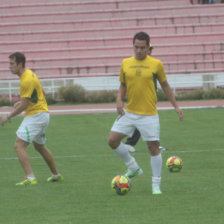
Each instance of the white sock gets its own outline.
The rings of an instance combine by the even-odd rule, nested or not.
[[[153,177],[161,177],[162,161],[162,157],[161,152],[159,155],[155,156],[151,156],[151,160],[152,174]]]
[[[129,170],[134,171],[138,170],[140,168],[137,163],[134,157],[132,156],[131,155],[128,150],[125,144],[121,142],[119,146],[114,150],[119,157],[123,160],[128,167]]]
[[[28,178],[27,179],[31,180],[35,180],[35,177],[30,175],[26,177]]]
[[[52,177],[55,179],[56,179],[61,175],[59,174],[55,174],[57,175],[53,174],[52,173]]]

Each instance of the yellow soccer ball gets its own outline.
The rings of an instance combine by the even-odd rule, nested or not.
[[[177,156],[172,156],[168,158],[166,162],[166,165],[169,171],[172,172],[180,172],[183,166],[183,162],[181,158]]]
[[[131,184],[130,179],[122,175],[118,175],[116,176],[112,179],[111,186],[114,191],[119,195],[123,195],[127,194],[130,190],[131,188]]]

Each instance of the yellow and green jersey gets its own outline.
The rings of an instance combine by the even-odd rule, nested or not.
[[[159,60],[148,55],[144,60],[136,60],[135,57],[132,57],[124,59],[121,66],[120,75],[120,82],[126,85],[127,95],[128,101],[125,109],[129,112],[142,115],[153,115],[157,114],[156,104],[157,102],[156,87],[157,89],[157,78],[161,83],[167,80],[162,62]]]
[[[25,111],[25,116],[28,116],[36,114],[42,112],[48,112],[48,108],[47,104],[42,87],[39,80],[37,76],[33,71],[29,70],[25,70],[25,72],[21,75],[20,80],[20,97],[23,98],[29,98],[29,103],[27,108]]]

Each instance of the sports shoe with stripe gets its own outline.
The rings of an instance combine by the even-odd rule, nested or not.
[[[129,152],[136,152],[136,150],[133,146],[126,144],[126,146]]]
[[[159,186],[153,186],[152,189],[152,193],[153,195],[157,195],[162,194],[162,193]]]
[[[26,177],[23,181],[16,183],[16,186],[22,186],[29,185],[33,185],[37,184],[37,180],[36,179],[32,180],[31,180],[27,178]]]
[[[140,167],[138,170],[134,171],[128,170],[125,174],[124,176],[130,178],[132,178],[136,176],[139,176],[143,174],[143,171]]]
[[[136,152],[136,150],[133,146],[126,144],[126,146],[129,152]],[[160,153],[161,152],[169,150],[168,149],[168,148],[161,146],[159,146]]]
[[[153,175],[152,180],[152,194],[154,195],[158,195],[163,193],[161,191],[160,188],[161,177],[154,177]]]
[[[159,148],[160,152],[165,151],[169,150],[168,149],[168,148],[161,146],[159,146]]]
[[[57,178],[56,178],[52,176],[47,179],[47,182],[59,182],[64,181],[64,178],[60,173]]]

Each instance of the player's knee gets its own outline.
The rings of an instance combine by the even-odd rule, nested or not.
[[[116,149],[118,147],[119,143],[117,143],[116,139],[109,136],[108,140],[108,144],[112,149]]]
[[[22,140],[18,138],[16,138],[16,140],[14,144],[14,148],[16,152],[17,152],[22,149],[25,149],[28,144],[29,143],[27,143]]]
[[[16,152],[19,150],[19,147],[17,143],[15,141],[14,146],[14,148]]]
[[[114,146],[113,145],[113,140],[109,135],[108,140],[107,142],[110,147]]]

